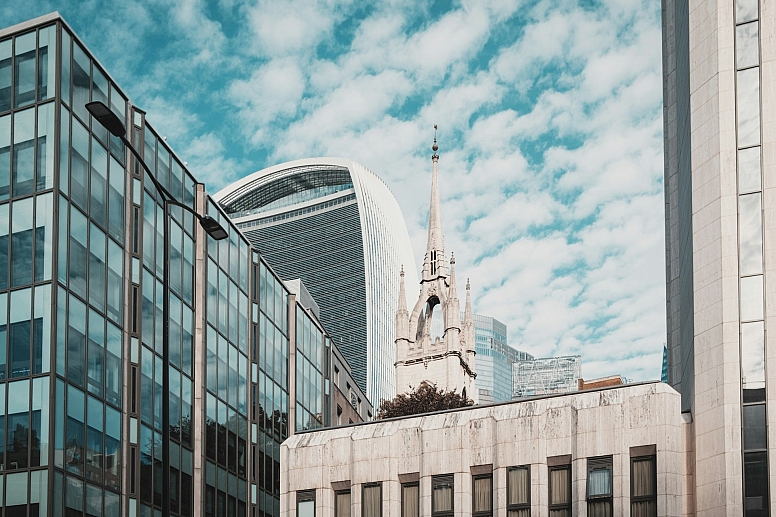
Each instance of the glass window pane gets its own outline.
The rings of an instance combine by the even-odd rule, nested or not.
[[[54,168],[55,130],[54,103],[48,103],[38,107],[37,163],[36,168],[36,188],[40,190],[53,187]]]
[[[68,32],[64,29],[62,30],[61,75],[60,79],[61,87],[61,96],[63,101],[70,106],[70,81],[71,59],[71,38]]]
[[[32,229],[34,212],[33,207],[33,198],[27,198],[22,200],[18,200],[11,205],[12,210],[11,258],[10,267],[12,287],[31,284],[32,280],[33,252],[33,233]]]
[[[763,284],[762,275],[757,276],[741,278],[741,291],[740,295],[741,313],[741,317],[742,321],[763,320]]]
[[[529,472],[528,468],[516,468],[508,470],[507,487],[507,505],[518,504],[527,504],[529,501],[530,488],[529,483]]]
[[[35,92],[36,68],[35,64],[36,44],[36,32],[32,32],[15,38],[14,79],[14,106],[18,108],[33,104],[35,101]]]
[[[754,322],[741,324],[741,341],[742,383],[744,402],[751,402],[764,401],[765,393],[765,379],[764,326],[763,322]]]
[[[492,480],[491,476],[486,478],[475,478],[473,485],[473,511],[490,511],[492,508]]]
[[[125,171],[123,166],[121,165],[111,156],[110,160],[109,193],[109,225],[108,223],[109,234],[121,244],[124,239],[124,211],[125,207],[124,202],[124,187]]]
[[[85,211],[88,206],[88,179],[89,169],[88,165],[89,149],[89,135],[88,131],[82,124],[73,119],[72,128],[71,161],[70,171],[71,189],[71,200]]]
[[[89,247],[89,302],[100,311],[104,311],[106,291],[106,235],[93,223],[90,224]]]
[[[593,470],[588,473],[588,496],[599,496],[611,494],[612,487],[611,478],[611,469],[596,469],[598,470]]]
[[[90,188],[91,199],[90,206],[90,215],[92,219],[104,228],[106,227],[107,213],[107,190],[108,168],[108,151],[93,137],[91,148],[91,165]]]
[[[90,87],[91,83],[90,76],[90,61],[87,55],[78,43],[74,43],[73,48],[73,66],[72,71],[73,93],[72,109],[84,122],[88,122],[88,113],[85,106],[90,100]]]
[[[55,91],[56,53],[56,26],[50,26],[39,30],[38,73],[38,100],[46,100],[54,97]]]
[[[740,276],[747,276],[762,273],[762,229],[761,196],[760,192],[746,195],[739,196],[739,231],[740,247],[739,251],[740,265]]]
[[[10,224],[9,213],[10,204],[8,203],[0,205],[0,289],[7,289],[8,287],[9,243],[10,239],[9,237],[10,231],[9,222]]]
[[[6,438],[6,464],[8,469],[26,468],[28,464],[28,458],[30,423],[29,415],[30,407],[30,379],[8,383],[8,405],[7,409],[8,431]]]
[[[35,109],[31,108],[23,111],[14,113],[14,137],[12,179],[14,196],[20,196],[33,192],[35,175],[34,166],[34,156]]]
[[[758,23],[757,21],[741,25],[736,27],[736,63],[737,69],[747,68],[759,64],[759,52]]]
[[[69,190],[69,181],[70,173],[69,169],[70,129],[70,116],[69,111],[63,105],[61,108],[59,158],[59,188],[64,194],[68,194]]]
[[[11,109],[11,93],[12,71],[12,40],[10,39],[0,42],[0,113]]]
[[[763,514],[762,510],[768,508],[768,481],[767,452],[758,452],[754,453],[744,453],[744,505],[747,517],[761,515]]]
[[[314,501],[299,501],[297,508],[297,513],[298,517],[315,517],[315,505]]]
[[[86,218],[74,205],[70,205],[70,218],[71,222],[70,233],[70,255],[69,259],[70,285],[71,290],[86,300],[86,287],[88,256],[86,246],[88,242],[88,223]]]
[[[737,104],[738,126],[738,147],[747,147],[760,144],[760,117],[759,94],[759,67],[749,69],[737,72]]]
[[[760,146],[739,150],[738,155],[738,160],[739,174],[738,178],[739,186],[739,193],[742,194],[761,190],[761,167]]]
[[[735,0],[736,10],[736,23],[741,23],[757,19],[758,17],[758,0]]]
[[[11,160],[11,115],[0,117],[0,200],[4,200],[8,199],[10,192]]]
[[[108,99],[108,83],[107,79],[97,66],[94,66],[92,73],[92,101],[97,101],[101,102],[107,106],[109,106]],[[105,127],[98,123],[94,123],[92,126],[92,131],[103,145],[108,146],[108,132]]]
[[[68,329],[67,338],[67,363],[68,379],[79,386],[84,386],[84,365],[86,358],[86,306],[79,300],[71,295],[69,299]]]
[[[36,208],[35,249],[35,267],[34,274],[36,283],[37,282],[51,279],[53,257],[52,253],[53,239],[53,193],[48,193],[43,195],[39,195],[35,198]]]
[[[6,475],[6,492],[5,502],[6,506],[26,505],[28,501],[28,474],[25,472]]]
[[[549,491],[550,497],[549,504],[566,504],[571,502],[570,492],[569,475],[570,471],[569,468],[564,468],[560,469],[552,469],[549,473]]]
[[[765,404],[758,404],[743,406],[742,418],[744,450],[766,449],[766,411]]]

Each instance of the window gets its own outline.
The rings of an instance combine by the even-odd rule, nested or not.
[[[507,517],[530,517],[530,466],[518,466],[516,467],[510,467],[507,471]]]
[[[432,517],[453,516],[454,475],[453,474],[432,476]]]
[[[589,517],[611,517],[612,513],[612,456],[607,457],[589,458],[587,461],[588,468],[587,473],[587,513]]]
[[[341,425],[342,423],[342,409],[340,405],[337,405],[337,425]]]
[[[315,517],[315,490],[297,491],[297,517]]]
[[[656,457],[652,455],[631,458],[631,517],[657,517],[656,483]]]
[[[492,508],[493,504],[492,489],[492,474],[476,475],[472,478],[473,489],[472,492],[472,513],[473,517],[489,517],[493,515]]]
[[[419,517],[419,485],[416,481],[411,483],[403,483],[401,486],[401,500],[402,510],[401,517]]]
[[[382,517],[382,488],[381,483],[369,483],[363,485],[362,492],[362,517]]]
[[[351,513],[351,494],[350,490],[341,490],[335,492],[335,517],[350,517]]]
[[[549,511],[550,517],[571,517],[571,489],[570,464],[558,465],[549,467]]]

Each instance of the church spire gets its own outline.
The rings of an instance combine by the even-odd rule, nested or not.
[[[467,277],[466,290],[466,298],[464,320],[464,327],[473,324],[473,317],[471,305],[470,286],[469,280]]]
[[[445,277],[447,272],[446,261],[444,251],[444,239],[442,231],[441,208],[438,180],[438,163],[439,155],[437,154],[438,148],[436,137],[437,126],[435,123],[434,127],[435,131],[434,142],[432,148],[433,153],[432,158],[433,167],[428,232],[427,249],[424,266],[423,277],[424,282],[439,277]]]
[[[408,318],[409,318],[406,299],[404,277],[405,275],[403,265],[402,266],[400,276],[400,286],[398,306],[396,314],[396,340],[409,340]]]
[[[447,306],[444,311],[445,319],[445,334],[447,337],[449,329],[456,329],[460,331],[461,327],[460,316],[460,307],[457,292],[455,278],[455,261],[454,254],[451,254],[450,265],[449,288],[447,296]]]

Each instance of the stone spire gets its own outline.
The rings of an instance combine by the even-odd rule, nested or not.
[[[449,288],[447,296],[447,306],[444,313],[445,317],[445,334],[447,334],[449,329],[456,329],[460,331],[461,327],[460,316],[460,307],[457,292],[455,278],[455,261],[454,254],[451,254],[450,265]]]
[[[407,306],[405,291],[404,270],[402,265],[400,276],[400,287],[398,307],[396,315],[396,333],[397,331],[396,340],[409,340],[408,320],[409,316]]]
[[[467,327],[469,325],[473,325],[473,315],[471,306],[470,285],[469,279],[467,277],[466,290],[466,298],[464,320],[464,327]]]
[[[447,273],[447,267],[444,246],[444,238],[442,230],[441,210],[441,206],[438,181],[438,163],[439,155],[437,154],[438,148],[436,137],[437,124],[435,127],[435,135],[432,149],[434,153],[432,157],[433,168],[428,232],[427,249],[424,262],[423,281],[427,281],[439,277],[446,277]]]

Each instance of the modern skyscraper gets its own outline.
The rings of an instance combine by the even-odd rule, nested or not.
[[[279,515],[279,444],[296,430],[329,425],[331,356],[340,356],[312,312],[298,302],[167,145],[56,12],[0,31],[0,502],[5,516],[161,516]],[[108,116],[128,129],[126,135],[151,173],[85,107],[86,103],[101,101]],[[219,221],[226,239],[215,241],[203,227]]]
[[[284,279],[301,278],[319,305],[321,321],[352,367],[353,376],[375,406],[383,399],[394,397],[394,315],[398,301],[399,273],[403,264],[408,285],[417,285],[414,257],[402,213],[390,189],[372,172],[354,161],[340,158],[313,158],[280,164],[254,173],[221,190],[214,197],[252,243]]]
[[[474,313],[473,318],[475,333],[475,346],[477,365],[477,376],[475,380],[475,387],[477,391],[479,404],[507,402],[512,400],[513,390],[513,363],[519,360],[534,359],[530,354],[515,349],[507,344],[507,328],[505,324],[494,318]],[[444,323],[438,318],[432,321],[432,336],[441,336],[444,332]],[[461,312],[461,319],[466,316]]]
[[[410,312],[407,307],[404,278],[405,274],[402,269],[396,316],[396,387],[398,393],[406,393],[424,380],[438,385],[440,389],[453,391],[477,402],[479,397],[474,388],[475,370],[475,336],[469,282],[466,283],[466,299],[463,320],[460,316],[461,311],[457,291],[455,272],[455,260],[452,254],[448,264],[445,248],[442,227],[438,174],[438,145],[434,137],[432,163],[433,164],[427,247],[423,263],[420,293]],[[435,316],[443,321],[444,329],[443,335],[432,338],[432,327]]]
[[[559,356],[557,357],[519,360],[513,363],[513,398],[517,399],[532,396],[572,392],[578,390],[578,381],[581,376],[581,356]]]
[[[776,88],[776,43],[771,36],[776,23],[770,13],[773,4],[764,0],[703,1],[667,0],[663,4],[663,39],[666,237],[668,352],[668,382],[682,394],[682,409],[691,425],[688,438],[694,447],[685,494],[697,515],[732,515],[763,516],[775,513],[773,448],[776,444],[774,409],[776,389],[773,360],[776,349],[776,334],[765,330],[776,314],[776,304],[772,297],[776,256],[773,252],[776,200],[773,196],[776,142]]]

